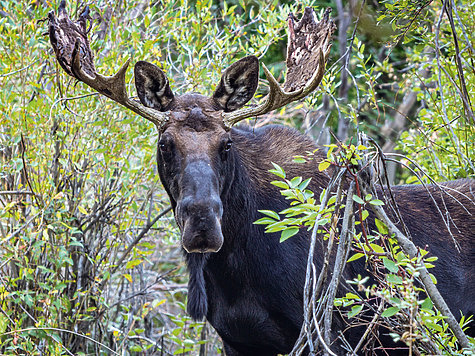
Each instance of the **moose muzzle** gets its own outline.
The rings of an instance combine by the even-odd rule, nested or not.
[[[176,215],[181,231],[183,248],[189,253],[198,253],[215,252],[219,251],[223,243],[223,237],[221,229],[221,220],[223,212],[222,203],[219,194],[219,184],[216,175],[207,161],[196,161],[188,164],[184,170],[181,183],[182,191],[182,198],[177,203]]]

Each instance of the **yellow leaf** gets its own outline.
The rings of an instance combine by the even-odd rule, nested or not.
[[[320,162],[318,167],[319,171],[323,171],[329,167],[331,163],[329,161],[325,160],[321,162]]]
[[[85,208],[81,206],[78,206],[78,210],[83,214],[86,215],[88,214]]]
[[[166,299],[163,299],[159,301],[158,300],[154,300],[152,304],[152,308],[156,308],[161,305],[165,303],[166,301]]]
[[[126,264],[126,269],[130,269],[135,267],[139,265],[139,264],[143,262],[143,261],[139,259],[135,259],[135,260],[128,261]]]
[[[123,277],[127,279],[131,284],[132,282],[132,278],[130,274],[123,274]]]

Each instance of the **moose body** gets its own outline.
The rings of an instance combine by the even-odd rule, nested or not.
[[[259,65],[256,57],[246,57],[231,65],[225,72],[211,97],[195,94],[174,95],[161,68],[146,62],[138,62],[135,66],[135,84],[140,102],[128,97],[124,80],[128,62],[113,77],[104,77],[96,72],[87,37],[87,10],[75,24],[68,17],[62,0],[58,17],[50,13],[49,26],[50,39],[60,65],[69,74],[156,124],[159,132],[158,153],[158,169],[161,180],[169,196],[182,237],[182,243],[190,275],[187,311],[195,319],[207,318],[222,338],[227,356],[273,355],[290,352],[297,338],[303,322],[303,293],[310,240],[309,232],[303,229],[296,235],[281,244],[276,234],[265,234],[263,226],[252,224],[261,216],[258,210],[280,211],[288,207],[288,202],[270,182],[275,179],[269,171],[272,161],[283,167],[289,177],[297,176],[312,178],[309,188],[317,195],[328,185],[329,177],[326,172],[318,173],[317,165],[322,158],[317,151],[314,159],[302,164],[292,163],[293,156],[314,151],[317,147],[310,139],[294,130],[280,126],[270,126],[257,129],[231,127],[242,119],[261,115],[305,96],[316,88],[323,77],[325,62],[330,50],[330,39],[334,26],[327,12],[318,24],[312,10],[308,8],[299,22],[289,15],[289,42],[287,58],[287,79],[282,89],[264,65],[264,72],[270,84],[270,92],[262,105],[249,108],[243,106],[254,96],[258,81]],[[434,270],[442,294],[454,314],[474,315],[475,289],[473,285],[475,254],[473,243],[475,231],[474,180],[461,180],[444,184],[449,193],[445,195],[438,187],[430,186],[435,203],[423,186],[400,186],[392,189],[403,220],[417,245],[426,248],[439,259]],[[358,260],[347,265],[344,278],[351,279],[359,274],[366,274],[364,262]],[[458,253],[446,226],[442,222],[436,204],[450,213],[449,225],[461,249]],[[320,244],[315,251],[314,263],[317,269],[322,267],[323,250]],[[358,341],[361,331],[351,331],[345,335],[352,344]],[[343,328],[341,318],[334,318],[334,333]]]
[[[230,186],[223,187],[224,194],[220,197],[223,205],[222,226],[223,244],[218,252],[186,254],[190,275],[188,305],[188,311],[196,319],[206,318],[222,337],[227,355],[273,355],[290,352],[298,336],[303,320],[303,291],[310,238],[310,233],[304,229],[290,239],[280,244],[278,234],[265,234],[263,227],[252,223],[262,216],[257,210],[282,210],[288,207],[288,202],[270,182],[276,178],[268,170],[272,168],[271,161],[281,165],[289,176],[313,177],[309,187],[318,195],[328,182],[329,178],[325,173],[317,173],[318,156],[313,162],[302,164],[292,163],[292,158],[297,155],[317,149],[310,139],[291,129],[280,126],[269,126],[257,129],[235,128],[230,131],[234,147],[227,160],[228,167],[225,173]],[[440,257],[433,272],[438,280],[439,289],[455,315],[473,315],[475,303],[475,289],[473,283],[475,249],[473,245],[473,234],[475,230],[474,203],[453,192],[458,201],[446,197],[445,203],[453,218],[453,222],[460,230],[455,234],[461,247],[461,253],[456,252],[454,245],[429,194],[423,186],[407,185],[392,188],[403,219],[418,246],[427,247],[431,254]],[[473,198],[474,183],[471,179],[445,183],[445,186]],[[345,277],[349,279],[368,273],[361,262],[356,261],[348,265]],[[324,250],[316,248],[315,261],[317,269],[321,268]],[[359,341],[360,330],[346,335],[350,343]],[[161,178],[165,185],[171,178],[160,171]],[[434,187],[430,186],[437,203],[441,203]],[[159,168],[163,164],[159,151]],[[460,203],[470,210],[465,212]]]

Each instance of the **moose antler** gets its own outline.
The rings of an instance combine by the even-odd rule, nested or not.
[[[326,62],[328,58],[331,46],[331,36],[336,27],[330,17],[331,8],[326,10],[320,23],[315,21],[316,16],[312,8],[307,7],[301,20],[296,22],[295,16],[291,13],[288,19],[289,30],[288,37],[287,57],[286,61],[287,69],[286,80],[282,88],[264,63],[263,68],[269,84],[269,92],[263,103],[257,106],[222,114],[225,126],[230,127],[244,119],[261,115],[303,98],[316,89],[323,78]]]
[[[126,87],[125,80],[126,73],[130,60],[129,58],[114,76],[104,76],[97,73],[94,65],[92,53],[87,36],[87,19],[89,19],[89,8],[86,7],[76,22],[71,21],[66,11],[66,1],[62,0],[58,9],[58,16],[56,17],[53,10],[48,14],[49,30],[49,37],[59,63],[66,73],[83,82],[100,93],[108,97],[133,111],[143,117],[154,123],[160,128],[168,119],[168,114],[147,107],[136,101],[129,98]]]

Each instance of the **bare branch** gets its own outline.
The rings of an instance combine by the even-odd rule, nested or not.
[[[164,210],[145,226],[137,237],[128,247],[124,252],[110,272],[110,277],[117,271],[119,267],[121,267],[122,263],[129,254],[133,249],[141,240],[151,228],[160,218],[164,216],[172,210],[172,207],[168,207]],[[106,283],[107,279],[103,279],[100,289],[102,289]]]

